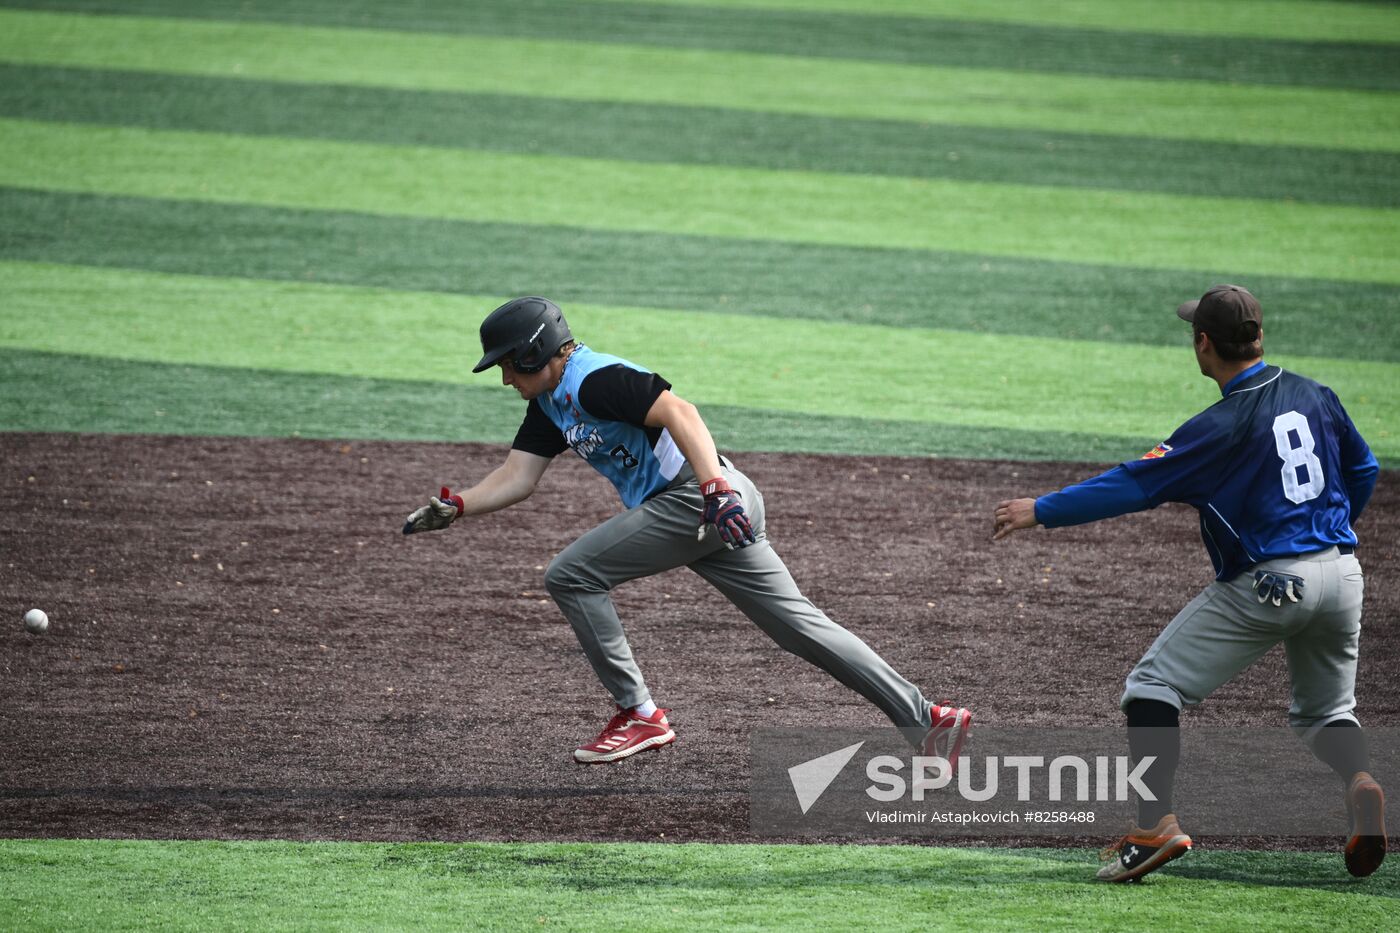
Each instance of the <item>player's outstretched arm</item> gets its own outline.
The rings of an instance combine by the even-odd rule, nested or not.
[[[994,511],[994,531],[993,540],[1000,540],[1019,530],[1034,527],[1039,524],[1035,512],[1035,498],[1019,498],[998,503]]]
[[[994,512],[994,540],[999,540],[1018,530],[1041,524],[1051,528],[1092,522],[1154,507],[1126,466],[1120,465],[1096,476],[1036,499],[1021,498],[1000,502]],[[1145,460],[1133,463],[1161,464],[1161,460]]]
[[[500,510],[531,496],[551,459],[512,448],[503,464],[469,489],[453,494],[447,487],[443,487],[439,496],[431,497],[428,504],[414,511],[408,518],[403,529],[404,534],[443,529],[463,515],[478,515]]]

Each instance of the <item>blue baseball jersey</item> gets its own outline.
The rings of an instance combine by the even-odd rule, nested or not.
[[[1036,518],[1048,527],[1073,525],[1158,506],[1164,502],[1186,502],[1199,509],[1201,537],[1220,580],[1228,580],[1259,561],[1317,552],[1335,546],[1356,546],[1357,539],[1352,527],[1371,496],[1379,470],[1377,461],[1332,390],[1312,380],[1260,361],[1223,386],[1223,399],[1180,426],[1171,437],[1138,460],[1126,462],[1098,476],[1036,500]]]
[[[551,393],[533,400],[513,447],[550,457],[568,447],[613,484],[626,508],[633,508],[663,489],[677,476],[686,459],[665,429],[647,427],[643,422],[647,409],[671,385],[646,369],[621,358],[596,352],[581,343],[570,354],[560,382]],[[542,414],[553,427],[545,438],[535,423]]]

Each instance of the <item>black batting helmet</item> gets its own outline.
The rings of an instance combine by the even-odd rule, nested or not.
[[[518,372],[529,373],[541,371],[562,345],[574,339],[560,309],[551,301],[540,297],[520,297],[495,309],[481,324],[480,334],[484,355],[472,371],[479,373],[507,359]]]

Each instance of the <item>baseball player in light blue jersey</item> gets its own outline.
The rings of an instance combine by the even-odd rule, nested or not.
[[[1358,878],[1375,872],[1386,854],[1382,788],[1371,775],[1366,737],[1356,717],[1354,691],[1362,610],[1363,578],[1353,526],[1372,494],[1380,467],[1333,390],[1262,360],[1262,312],[1255,297],[1239,286],[1221,285],[1178,308],[1178,316],[1192,324],[1195,353],[1202,373],[1220,385],[1222,399],[1187,422],[1144,457],[1052,494],[1000,502],[994,512],[994,539],[1040,524],[1051,527],[1081,524],[1177,501],[1199,509],[1201,537],[1215,567],[1216,580],[1177,614],[1130,673],[1122,699],[1133,761],[1156,755],[1145,782],[1157,801],[1140,800],[1138,823],[1120,842],[1104,850],[1103,881],[1133,881],[1186,852],[1192,845],[1171,811],[1173,780],[1180,754],[1178,722],[1181,707],[1198,703],[1281,641],[1285,647],[1293,691],[1288,721],[1315,754],[1343,779],[1351,827],[1344,854],[1347,869]]]
[[[782,647],[816,665],[875,704],[925,752],[955,763],[972,718],[966,709],[934,705],[859,638],[829,619],[802,595],[766,536],[764,500],[750,480],[719,453],[696,407],[673,393],[667,380],[631,362],[595,351],[574,339],[558,306],[543,298],[525,296],[495,309],[480,326],[484,354],[473,372],[499,366],[503,384],[514,387],[528,403],[525,416],[503,464],[472,487],[453,494],[447,488],[409,516],[404,534],[445,528],[459,518],[500,510],[528,497],[555,456],[570,448],[614,485],[626,510],[574,541],[552,560],[545,574],[546,586],[573,628],[588,661],[615,701],[616,710],[597,737],[575,749],[574,758],[581,763],[608,763],[674,742],[675,732],[647,688],[609,594],[623,582],[685,565],[712,584]]]

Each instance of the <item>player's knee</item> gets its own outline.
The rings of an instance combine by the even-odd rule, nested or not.
[[[567,550],[555,556],[546,569],[545,574],[545,586],[554,597],[573,591],[598,591],[604,589],[583,564],[572,559]]]
[[[544,580],[547,589],[553,594],[557,595],[570,589],[576,577],[570,564],[561,553],[555,556],[546,568]]]

